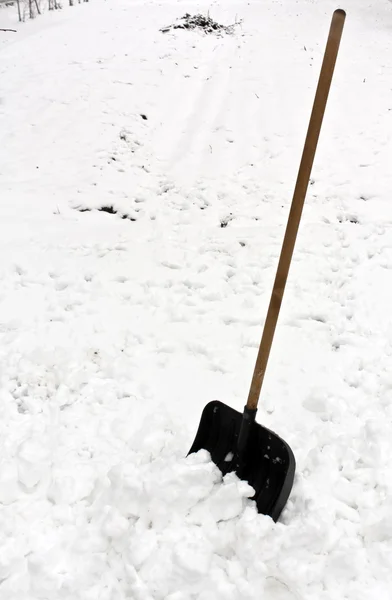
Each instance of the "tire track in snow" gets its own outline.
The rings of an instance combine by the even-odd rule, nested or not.
[[[198,40],[198,54],[187,62],[185,73],[179,75],[182,94],[182,100],[180,110],[173,115],[172,108],[179,91],[174,85],[172,93],[165,101],[171,114],[166,110],[162,119],[164,126],[158,131],[155,140],[157,147],[165,147],[164,154],[168,170],[176,180],[184,178],[189,186],[198,179],[203,155],[210,152],[208,145],[211,128],[218,112],[227,95],[230,78],[230,71],[229,66],[235,53],[236,45],[235,39],[227,36],[220,40]],[[185,82],[180,81],[183,76],[190,79],[189,85]],[[171,135],[167,134],[169,123]],[[205,43],[205,47],[201,47],[201,43]]]

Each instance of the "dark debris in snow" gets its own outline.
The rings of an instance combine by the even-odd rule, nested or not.
[[[174,24],[161,28],[160,31],[164,33],[174,29],[197,30],[203,31],[204,33],[211,34],[221,33],[232,34],[236,25],[238,25],[240,22],[230,25],[222,25],[213,20],[208,14],[206,15],[199,14],[193,15],[186,13],[183,17],[177,20]]]
[[[112,215],[116,215],[118,214],[123,220],[127,219],[133,222],[137,221],[135,217],[128,214],[124,214],[118,211],[114,206],[110,205],[105,205],[95,209],[84,207],[80,207],[76,209],[79,212],[85,213],[86,212],[92,212],[93,210],[97,210],[100,212],[104,212]]]

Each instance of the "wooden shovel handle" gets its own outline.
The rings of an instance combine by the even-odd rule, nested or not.
[[[282,301],[296,239],[307,189],[325,110],[346,15],[343,10],[338,9],[333,14],[332,20],[310,120],[296,183],[284,239],[267,315],[246,406],[251,410],[256,410],[265,373]]]

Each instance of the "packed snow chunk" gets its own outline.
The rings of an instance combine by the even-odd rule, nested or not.
[[[226,521],[238,517],[248,503],[247,500],[254,495],[254,490],[248,483],[239,479],[235,473],[229,473],[223,477],[222,481],[215,485],[211,493],[192,513],[193,518],[205,511],[212,516],[215,521]]]
[[[311,395],[304,399],[303,404],[304,408],[312,412],[322,415],[326,413],[328,408],[328,400],[324,393],[319,393],[313,392]]]
[[[129,553],[133,565],[138,568],[151,556],[152,556],[157,548],[159,540],[156,531],[150,528],[145,527],[141,519],[139,520],[132,529],[132,534],[128,537]]]
[[[92,494],[94,488],[95,470],[88,464],[76,464],[72,470],[60,469],[57,467],[52,470],[52,479],[47,492],[47,496],[50,501],[56,504],[72,504],[88,497]]]
[[[189,594],[182,591],[177,591],[169,595],[164,599],[166,600],[191,600],[191,596]]]
[[[294,594],[293,590],[290,590],[289,586],[282,581],[275,577],[271,576],[267,578],[263,593],[266,598],[270,598],[274,600],[298,600],[298,596]]]
[[[45,435],[40,437],[35,435],[20,444],[18,451],[18,469],[19,481],[28,489],[32,489],[43,480],[48,478],[50,471],[51,459],[48,441]]]
[[[22,539],[16,540],[15,540],[12,535],[6,537],[2,536],[0,552],[0,579],[4,580],[23,571],[25,564],[23,553],[25,548],[25,543]]]
[[[20,493],[20,489],[17,466],[12,460],[2,460],[0,463],[0,502],[5,505],[13,503],[16,500]]]
[[[106,516],[103,523],[103,531],[108,537],[112,539],[119,538],[128,532],[129,525],[129,521],[114,507],[107,507],[105,513],[106,511]]]
[[[198,579],[207,573],[211,565],[213,550],[213,546],[206,540],[202,531],[198,527],[188,531],[186,536],[176,545],[173,556],[175,563],[182,571],[184,578]]]
[[[389,499],[379,511],[378,514],[369,514],[364,523],[364,535],[366,540],[370,542],[389,542],[392,538],[392,524],[391,519],[392,503]]]
[[[110,497],[110,502],[118,508],[124,516],[128,517],[135,516],[139,516],[143,506],[143,501],[145,494],[143,487],[143,479],[139,470],[131,463],[126,465],[118,465],[114,467],[109,471],[108,476],[110,483],[110,488],[102,487],[101,492],[98,496],[98,508],[101,509]]]

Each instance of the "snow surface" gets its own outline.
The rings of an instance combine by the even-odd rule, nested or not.
[[[18,25],[15,7],[0,8],[0,27],[16,27],[17,33],[0,32],[0,380],[0,600],[260,600],[390,600],[392,596],[392,437],[391,433],[392,277],[392,91],[392,5],[386,1],[346,0],[347,21],[292,267],[257,420],[281,435],[292,446],[298,463],[293,493],[279,523],[256,513],[247,484],[230,475],[223,479],[204,451],[185,459],[205,404],[216,397],[241,411],[247,394],[268,302],[332,11],[337,7],[333,1],[178,2],[95,0]],[[186,12],[207,11],[225,25],[242,19],[233,36],[207,36],[195,31],[158,31]],[[110,206],[116,214],[95,210]]]

